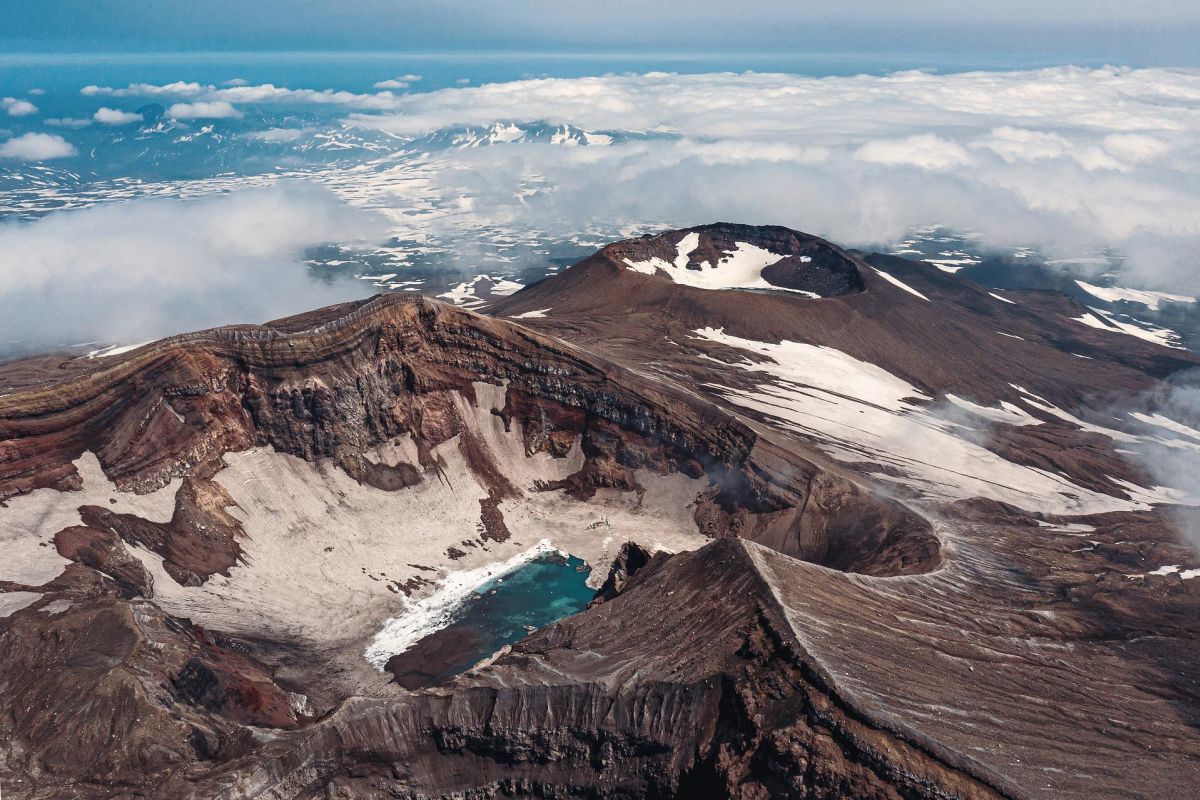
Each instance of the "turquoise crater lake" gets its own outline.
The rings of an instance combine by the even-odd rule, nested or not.
[[[517,642],[534,630],[584,610],[597,593],[587,585],[590,570],[582,559],[555,553],[544,553],[480,585],[451,613],[449,624],[423,638],[407,650],[389,659],[386,668],[404,688],[418,688],[442,682],[468,669],[507,645]]]

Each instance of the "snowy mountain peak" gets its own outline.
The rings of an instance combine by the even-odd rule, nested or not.
[[[502,144],[527,143],[541,143],[562,146],[607,146],[630,137],[616,132],[592,132],[567,124],[555,124],[543,121],[533,122],[521,122],[503,120],[484,125],[461,125],[445,128],[410,142],[410,148],[425,150],[466,149]]]
[[[754,290],[791,292],[814,299],[862,291],[863,283],[856,264],[845,252],[820,238],[774,226],[751,226],[720,223],[618,242],[606,248],[603,253],[625,269],[647,275],[669,278],[675,283],[711,290]]]

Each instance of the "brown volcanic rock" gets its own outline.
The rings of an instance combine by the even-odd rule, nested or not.
[[[168,340],[136,358],[49,391],[36,391],[0,398],[0,430],[6,454],[0,464],[0,494],[7,496],[45,484],[42,475],[63,473],[84,450],[96,451],[107,475],[120,486],[150,490],[224,452],[263,443],[306,459],[356,455],[370,446],[409,432],[427,449],[460,433],[461,425],[442,391],[450,389],[471,395],[473,379],[509,380],[513,386],[571,406],[682,448],[707,449],[715,467],[737,464],[753,446],[753,435],[736,427],[712,428],[702,409],[676,421],[644,411],[650,400],[609,380],[611,366],[592,366],[565,347],[492,321],[427,301],[392,295],[375,299],[311,333],[281,334],[272,326],[252,331],[225,329]],[[168,432],[142,421],[169,403],[186,420]],[[108,410],[101,421],[85,414],[102,401]]]
[[[75,526],[64,529],[55,535],[54,542],[59,554],[68,559],[99,571],[114,579],[126,597],[138,596],[153,597],[153,580],[142,565],[130,555],[119,537],[110,531],[83,526]]]
[[[996,298],[979,286],[925,264],[895,257],[839,251],[860,277],[864,290],[814,299],[787,292],[700,289],[628,269],[623,258],[653,246],[656,257],[665,258],[684,237],[708,229],[702,226],[611,245],[572,267],[492,306],[491,313],[508,317],[550,307],[547,316],[520,319],[522,325],[571,339],[632,368],[737,412],[771,440],[791,439],[787,448],[826,466],[812,449],[841,442],[836,432],[815,438],[802,420],[788,420],[773,411],[788,404],[787,392],[805,390],[802,376],[774,382],[769,373],[739,368],[750,362],[771,363],[771,357],[720,342],[721,335],[770,344],[789,342],[829,349],[906,382],[930,399],[911,402],[944,420],[938,407],[949,394],[991,409],[1006,403],[1029,416],[1026,426],[996,425],[982,417],[974,419],[978,443],[1010,462],[1066,477],[1078,486],[1114,497],[1125,498],[1128,484],[1150,487],[1153,481],[1109,434],[1080,427],[1092,421],[1120,432],[1129,426],[1114,419],[1114,410],[1155,389],[1159,378],[1200,365],[1200,357],[1129,336],[1096,330],[1073,320],[1087,310],[1063,296],[1042,292],[1008,292],[1009,302]],[[892,476],[890,491],[901,497],[917,497],[905,484],[906,472],[878,451],[837,456],[848,473]],[[777,243],[776,228],[739,226],[736,239],[768,250]],[[952,408],[951,424],[961,422],[962,413]],[[696,334],[704,330],[722,332],[716,337]],[[909,450],[920,453],[922,443],[915,440]]]
[[[1117,488],[1112,481],[1113,476],[1127,476],[1140,485],[1153,485],[1153,480],[1143,469],[1123,458],[1117,451],[1111,438],[1101,433],[1082,431],[1068,424],[1055,423],[1014,427],[998,426],[989,431],[986,446],[1009,461],[1071,476],[1076,484],[1098,491],[1110,493]]]
[[[625,543],[614,560],[604,584],[600,587],[591,603],[595,605],[612,599],[625,589],[635,575],[651,564],[656,558],[662,560],[669,558],[669,554],[651,552],[634,542]]]
[[[1195,552],[1181,543],[1170,515],[1145,511],[1046,519],[1030,512],[983,500],[938,505],[910,494],[935,520],[944,547],[938,572],[878,582],[813,568],[777,552],[868,575],[873,567],[852,561],[856,548],[823,550],[822,537],[802,524],[771,533],[769,514],[748,523],[709,508],[700,510],[705,530],[731,530],[773,549],[751,551],[809,655],[855,708],[926,738],[1008,780],[1004,792],[1019,796],[1162,796],[1198,776],[1194,730],[1200,722],[1197,659],[1182,652],[1195,649],[1199,630],[1191,620],[1200,598],[1197,582],[1147,574],[1163,564],[1195,565]],[[735,407],[714,385],[757,390],[756,377],[727,367],[759,358],[755,353],[693,338],[702,327],[761,342],[793,341],[835,349],[905,380],[936,399],[952,393],[993,409],[1002,401],[1016,404],[1041,425],[996,425],[978,418],[980,444],[1009,460],[1118,498],[1129,483],[1153,486],[1145,471],[1125,458],[1125,444],[1044,410],[1048,404],[1120,430],[1111,410],[1168,374],[1197,365],[1195,355],[1092,329],[1071,320],[1084,310],[1064,296],[1009,291],[1010,304],[931,266],[891,257],[848,253],[863,278],[865,291],[813,300],[786,293],[703,290],[625,269],[607,250],[492,307],[500,316],[550,308],[546,317],[522,319],[520,324],[563,335],[727,407]],[[777,417],[739,408],[761,434],[837,473],[814,452],[828,443]],[[889,562],[887,543],[866,536],[873,564],[886,564],[886,575],[902,574],[907,558],[925,564],[923,553],[906,553],[917,540],[904,540]],[[888,489],[905,496],[904,471],[864,453],[863,461],[841,461],[841,469],[886,476]],[[854,502],[822,491],[812,482],[805,505],[823,505],[821,520],[836,518],[838,508],[857,519],[870,519]],[[661,235],[663,259],[690,229]],[[921,293],[927,301],[882,278],[876,267]],[[764,403],[778,402],[783,393],[758,392]],[[1038,400],[1021,405],[1025,391]],[[746,231],[744,241],[765,243]]]
[[[37,390],[0,399],[0,453],[0,498],[41,485],[41,475],[63,475],[84,451],[96,452],[107,475],[118,485],[137,491],[156,489],[180,474],[185,477],[174,517],[168,525],[127,518],[97,508],[86,512],[92,526],[110,530],[165,556],[165,566],[180,583],[198,582],[237,563],[238,523],[223,509],[228,500],[208,478],[222,453],[259,444],[309,460],[332,458],[366,483],[362,452],[402,434],[412,434],[425,467],[437,468],[428,451],[464,430],[446,390],[473,396],[472,380],[509,381],[502,418],[528,423],[526,437],[567,432],[583,437],[584,468],[567,482],[582,497],[600,487],[637,491],[633,468],[708,477],[718,491],[715,500],[727,513],[746,508],[750,514],[798,511],[820,469],[757,439],[752,431],[710,405],[584,356],[570,347],[503,323],[412,296],[385,295],[357,306],[345,306],[304,316],[318,327],[298,330],[295,320],[174,337],[108,368],[50,390]],[[473,470],[490,489],[492,505],[514,490],[467,437],[460,440]],[[160,428],[144,424],[148,410],[169,406],[186,421],[160,441]],[[882,518],[906,514],[900,506],[869,497],[840,477],[828,478],[868,505],[880,505]],[[103,426],[79,418],[101,398],[108,408]],[[900,527],[936,546],[926,529],[907,520]],[[484,515],[490,536],[505,538],[499,520]],[[787,469],[759,468],[751,454],[757,446],[763,458]],[[844,529],[860,536],[857,522]]]
[[[481,634],[476,630],[459,625],[442,629],[431,634],[403,653],[392,656],[385,665],[385,670],[392,675],[397,684],[406,689],[417,689],[435,685],[449,677],[454,666],[462,660],[464,652],[476,652],[479,648]]]
[[[201,652],[189,659],[180,671],[170,679],[172,687],[182,699],[241,724],[273,728],[292,728],[298,724],[297,715],[286,692],[275,684],[268,670],[248,656],[219,646],[212,638],[200,630],[198,638],[202,644]]]
[[[283,691],[273,683],[268,671],[249,657],[222,649],[183,621],[168,617],[147,600],[121,598],[98,573],[70,569],[54,583],[50,596],[56,598],[0,622],[0,640],[4,713],[0,718],[0,735],[6,743],[3,786],[6,797],[128,797],[167,780],[189,764],[217,765],[254,749],[253,731],[231,720],[290,727],[296,723]],[[179,690],[172,677],[187,671],[191,663],[220,664],[223,685],[253,687],[253,691],[230,692],[215,716]],[[261,713],[261,697],[283,698],[283,706],[268,716]],[[152,789],[147,796],[165,796]]]
[[[184,479],[176,497],[176,505],[172,519],[166,523],[155,523],[130,514],[116,514],[102,507],[85,506],[80,509],[81,518],[92,527],[113,533],[132,545],[139,545],[162,556],[164,569],[178,584],[199,585],[215,573],[225,574],[240,559],[241,549],[236,539],[242,535],[241,525],[225,511],[233,502],[224,489],[213,481],[189,475]]]

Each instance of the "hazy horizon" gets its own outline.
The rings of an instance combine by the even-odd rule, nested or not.
[[[930,0],[898,6],[876,0],[852,3],[818,0],[802,3],[769,0],[734,9],[714,0],[649,4],[619,0],[599,9],[581,2],[539,3],[534,0],[455,0],[434,5],[404,0],[366,0],[350,5],[329,0],[311,0],[303,5],[277,0],[256,2],[252,14],[234,0],[97,0],[87,3],[65,2],[24,3],[4,0],[0,52],[195,52],[384,51],[400,53],[618,54],[654,57],[774,54],[830,56],[856,54],[911,61],[961,60],[982,53],[995,67],[1109,62],[1132,66],[1200,66],[1200,4],[1161,0],[1133,4],[1077,0],[958,3]]]

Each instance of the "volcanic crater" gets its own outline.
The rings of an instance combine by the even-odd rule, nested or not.
[[[1082,421],[1079,352],[1106,359],[1100,388],[1139,389],[1197,359],[1073,324],[1059,299],[1034,298],[1014,309],[935,269],[856,253],[794,230],[721,223],[620,242],[479,314],[411,295],[389,294],[271,322],[185,334],[107,358],[48,357],[0,367],[11,393],[0,397],[1,621],[5,791],[16,797],[223,797],[996,797],[1057,796],[1088,786],[1096,797],[1147,796],[1196,774],[1196,664],[1177,656],[1196,642],[1197,591],[1178,576],[1127,576],[1132,538],[1141,558],[1187,559],[1167,520],[1162,493],[1118,454],[1125,431]],[[398,685],[365,654],[389,655],[375,634],[462,575],[541,548],[554,547],[590,562],[598,595],[589,610],[547,626],[453,679]],[[971,361],[997,329],[1018,332],[1027,346],[1013,360]],[[1080,675],[1102,676],[1094,693],[1071,692]],[[1120,763],[1141,763],[1143,776],[1131,789]],[[964,432],[967,420],[999,431],[984,440]],[[1100,544],[1081,553],[1081,534]]]

